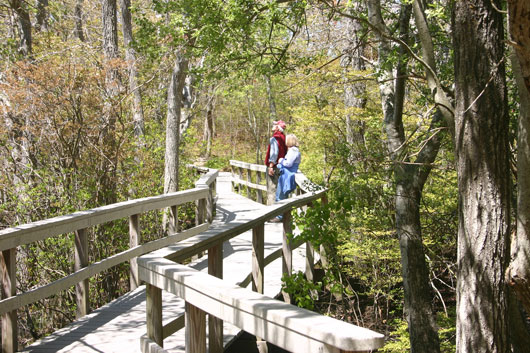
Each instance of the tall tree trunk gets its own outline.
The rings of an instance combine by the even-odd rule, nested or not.
[[[365,92],[366,90],[366,83],[362,80],[351,82],[352,71],[355,77],[361,77],[360,72],[365,70],[366,66],[363,57],[364,55],[365,45],[362,39],[362,26],[358,19],[354,18],[346,18],[346,32],[348,43],[340,60],[340,64],[343,68],[344,76],[346,81],[344,85],[344,102],[345,106],[348,111],[346,115],[346,140],[352,148],[355,144],[364,145],[364,124],[362,120],[354,118],[354,113],[358,109],[364,109],[367,101]],[[358,12],[362,10],[360,4],[357,4],[355,9],[351,10]]]
[[[455,56],[454,60],[456,85],[455,145],[457,160],[458,183],[460,200],[458,240],[457,329],[456,347],[458,353],[497,353],[510,351],[508,340],[508,292],[504,280],[504,275],[509,259],[510,213],[510,187],[507,101],[503,57],[504,53],[503,16],[493,8],[493,3],[500,7],[499,1],[483,0],[473,0],[464,2],[454,2],[453,29]]]
[[[379,42],[378,52],[380,73],[379,80],[385,128],[389,153],[394,163],[394,175],[396,186],[396,227],[400,244],[405,303],[405,312],[409,328],[411,351],[416,353],[421,352],[439,352],[440,348],[436,322],[431,304],[432,298],[429,283],[428,270],[423,247],[420,217],[420,204],[423,187],[430,172],[430,165],[435,159],[440,145],[439,136],[435,134],[426,144],[413,164],[407,163],[404,129],[402,119],[402,109],[405,92],[404,88],[406,79],[405,62],[400,62],[397,71],[398,75],[394,83],[392,70],[382,62],[389,56],[391,47],[389,42],[383,34],[388,33],[382,17],[379,0],[367,0],[369,21],[377,29],[376,36]],[[400,19],[400,34],[405,42],[408,35],[411,10],[410,5],[402,5]],[[440,114],[437,113],[433,119],[431,130],[439,125]]]
[[[181,55],[176,58],[168,88],[167,105],[166,138],[165,163],[164,186],[164,193],[168,193],[177,191],[179,187],[179,155],[180,133],[181,112],[184,82],[188,71],[188,59]]]
[[[126,46],[126,57],[129,73],[129,87],[130,91],[133,95],[133,115],[134,133],[137,139],[141,139],[144,133],[144,116],[142,104],[142,98],[138,82],[138,78],[136,62],[136,53],[133,47],[131,46],[133,38],[131,14],[130,9],[131,4],[130,0],[120,0],[120,4],[122,17],[122,29],[125,48]]]
[[[518,131],[517,154],[517,229],[511,249],[512,258],[507,277],[509,283],[515,291],[518,298],[524,306],[527,313],[530,313],[530,2],[522,0],[509,0],[509,27],[512,41],[516,44],[514,46],[516,57],[512,59],[514,75],[517,81],[519,95],[520,111]]]
[[[208,93],[206,105],[206,113],[205,118],[203,139],[206,141],[206,155],[208,158],[211,154],[212,142],[214,131],[214,120],[213,113],[215,102],[215,91],[212,85],[208,90]]]
[[[21,34],[19,46],[19,52],[26,57],[31,56],[32,52],[32,30],[30,17],[28,12],[22,0],[10,0],[9,3],[11,7],[17,15],[18,24]]]
[[[75,31],[75,35],[80,41],[84,42],[85,38],[83,28],[83,0],[76,0],[75,4],[74,13],[75,28],[74,33]]]
[[[48,0],[37,0],[37,2],[36,29],[39,31],[46,31],[48,28]]]
[[[105,79],[105,101],[103,109],[103,126],[101,134],[104,149],[103,152],[101,170],[102,174],[101,179],[102,190],[99,201],[104,204],[108,204],[116,202],[116,187],[117,153],[115,153],[117,147],[114,135],[115,131],[115,126],[117,119],[118,109],[116,100],[119,94],[121,82],[120,81],[116,61],[119,57],[117,29],[117,9],[116,0],[103,0],[102,12],[103,32],[103,48],[106,74]]]
[[[265,77],[267,94],[269,105],[269,112],[270,120],[274,121],[278,120],[277,114],[276,105],[273,93],[272,84],[270,75],[266,74]]]
[[[454,136],[454,106],[443,88],[437,76],[437,72],[434,47],[432,38],[427,21],[427,17],[425,13],[425,7],[424,2],[416,0],[413,3],[413,10],[416,26],[418,29],[418,37],[421,43],[422,52],[422,56],[426,70],[427,83],[432,93],[437,108],[442,115],[452,135]]]

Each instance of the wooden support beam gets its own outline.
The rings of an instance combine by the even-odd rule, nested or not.
[[[292,245],[290,242],[289,237],[292,236],[292,219],[290,210],[283,214],[283,228],[282,251],[282,274],[285,275],[286,274],[290,276],[292,273]],[[289,294],[283,291],[282,292],[283,298],[286,303],[291,303],[291,299]]]
[[[305,275],[307,280],[311,282],[314,282],[314,248],[312,244],[308,241],[307,243],[306,241],[306,258]]]
[[[271,205],[274,204],[275,200],[277,184],[277,179],[279,179],[275,176],[271,176],[267,173],[265,173],[266,175],[267,196],[267,205]]]
[[[251,174],[251,170],[249,169],[247,169],[246,172],[247,176],[247,180],[250,185],[252,182]],[[251,189],[247,184],[247,198],[252,199],[251,196]]]
[[[208,339],[209,345],[209,353],[220,353],[224,351],[223,342],[223,320],[220,319],[210,314],[208,318],[209,335]],[[221,279],[223,278],[223,244],[221,243],[208,249],[208,274]]]
[[[129,239],[130,237],[129,247],[133,248],[139,245],[140,232],[139,215],[133,215],[129,217]],[[138,276],[138,272],[137,257],[130,259],[130,291],[134,290],[138,287],[139,283]]]
[[[178,232],[178,207],[176,206],[172,206],[170,207],[169,224],[169,234],[173,234]]]
[[[264,259],[264,225],[263,223],[252,229],[252,290],[259,293],[264,294],[264,266],[265,268]]]
[[[206,353],[206,316],[205,312],[193,305],[192,305],[187,302],[185,304],[185,352],[188,353]]]
[[[256,189],[257,195],[257,202],[261,204],[263,204],[263,194],[262,190],[258,189]],[[256,171],[256,184],[261,184],[262,179],[261,178],[261,173],[260,171]]]
[[[238,175],[240,180],[243,180],[243,168],[239,167],[238,168]],[[238,191],[239,195],[240,194],[242,193],[241,186],[239,186]]]
[[[88,230],[86,229],[80,229],[75,232],[75,244],[74,267],[74,271],[78,271],[88,266]],[[88,278],[77,283],[75,287],[76,295],[76,317],[79,318],[88,314],[90,310],[89,299],[89,282]]]
[[[205,222],[206,218],[207,210],[206,212],[207,203],[206,199],[200,199],[197,201],[196,216],[196,225],[199,225]]]
[[[208,197],[206,203],[206,218],[207,222],[211,224],[213,221],[215,205],[214,204],[214,191],[216,187],[216,183],[214,182],[210,185],[209,190],[209,192]]]
[[[147,330],[147,334],[148,338],[157,343],[161,347],[163,347],[163,336],[162,313],[162,293],[161,289],[154,286],[150,284],[146,284],[146,310]]]
[[[2,274],[2,280],[1,291],[2,299],[15,296],[16,292],[16,248],[1,251],[0,263],[0,267]],[[1,315],[2,339],[2,353],[15,353],[18,349],[17,338],[18,334],[17,319],[17,311],[14,310]]]

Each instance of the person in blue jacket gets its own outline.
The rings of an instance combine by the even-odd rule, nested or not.
[[[296,189],[295,175],[301,162],[301,155],[299,149],[299,143],[297,137],[293,134],[288,134],[286,137],[287,153],[284,158],[279,159],[277,167],[280,171],[280,176],[278,182],[276,194],[276,202],[287,198],[291,192]],[[279,216],[272,219],[271,222],[281,222],[283,217]]]

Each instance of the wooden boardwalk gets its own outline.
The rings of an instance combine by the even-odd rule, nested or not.
[[[22,352],[100,352],[104,353],[123,352],[131,353],[140,352],[140,337],[146,333],[145,287],[141,286],[137,289],[119,298],[47,337],[25,348]],[[217,183],[217,213],[212,227],[234,223],[250,212],[267,207],[231,192],[230,173],[220,173]],[[231,283],[240,284],[251,271],[252,249],[252,232],[248,231],[224,243],[223,250],[223,279]],[[265,268],[265,295],[273,297],[279,293],[281,284],[282,261],[280,257]],[[282,224],[265,223],[265,256],[282,247]],[[164,293],[163,304],[164,323],[172,320],[184,312],[184,302],[170,294]],[[164,349],[175,352],[184,352],[184,329],[164,340]],[[293,250],[293,271],[305,270],[305,245]],[[225,344],[231,340],[239,330],[225,323]],[[196,269],[207,272],[207,258],[201,258],[190,265]]]

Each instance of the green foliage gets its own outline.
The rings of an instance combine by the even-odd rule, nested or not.
[[[317,298],[317,292],[320,287],[319,283],[316,284],[312,282],[307,280],[302,272],[299,271],[289,276],[290,275],[284,274],[282,277],[282,290],[291,295],[292,299],[297,306],[305,309],[312,310],[315,308],[315,301]]]
[[[454,310],[451,310],[448,314],[440,313],[437,316],[437,323],[439,328],[440,348],[441,353],[452,353],[456,351],[455,340],[456,342],[456,314]],[[408,329],[408,325],[406,321],[402,319],[395,319],[390,325],[395,328],[390,334],[390,339],[386,341],[384,347],[380,349],[381,352],[388,353],[400,353],[410,351],[410,339]]]

